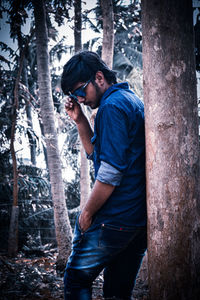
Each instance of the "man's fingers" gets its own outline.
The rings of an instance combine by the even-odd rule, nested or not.
[[[67,97],[64,99],[65,103],[65,110],[69,117],[73,119],[76,122],[81,114],[82,114],[82,112],[80,104],[75,101],[76,100],[71,99],[71,97]]]
[[[65,98],[65,107],[67,110],[72,109],[74,105],[73,101],[70,97],[66,97],[68,98]]]

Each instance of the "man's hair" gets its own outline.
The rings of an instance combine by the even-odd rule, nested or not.
[[[76,83],[81,82],[86,82],[90,80],[94,81],[97,71],[101,71],[104,75],[105,78],[109,84],[114,83],[116,83],[116,73],[109,68],[105,63],[99,56],[99,55],[93,52],[89,51],[83,51],[73,56],[65,65],[63,69],[63,71],[61,79],[61,87],[63,91],[64,94],[68,94],[71,90],[72,91]]]

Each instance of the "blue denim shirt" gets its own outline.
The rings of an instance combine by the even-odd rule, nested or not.
[[[99,180],[105,183],[110,174],[113,174],[113,180],[116,181],[116,186],[114,191],[107,201],[97,213],[94,218],[94,223],[98,224],[102,223],[107,224],[130,227],[135,226],[146,226],[146,204],[145,181],[145,143],[144,120],[144,107],[142,102],[129,88],[128,83],[125,82],[113,85],[105,92],[101,100],[97,115],[95,119],[94,134],[91,140],[94,145],[94,149],[93,158],[95,170],[95,177]],[[106,165],[108,168],[108,175],[106,175]]]

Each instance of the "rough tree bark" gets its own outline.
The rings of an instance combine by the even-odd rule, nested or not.
[[[110,69],[112,69],[113,64],[114,46],[114,21],[113,4],[112,0],[100,0],[100,4],[102,12],[103,24],[103,35],[102,52],[101,57],[103,61],[107,64]],[[94,109],[91,118],[92,122],[93,122],[97,113],[98,109]]]
[[[86,158],[86,154],[84,149],[82,145],[81,146],[80,152],[81,156],[81,162],[80,179],[80,208],[82,209],[86,203],[89,197],[90,191],[90,171],[88,159]]]
[[[36,32],[37,55],[38,77],[39,91],[41,114],[44,127],[44,131],[47,148],[48,163],[50,176],[52,197],[54,206],[54,217],[56,236],[59,254],[57,261],[57,266],[61,268],[64,266],[71,250],[71,240],[72,234],[65,199],[64,188],[62,176],[61,164],[58,146],[57,134],[55,124],[54,106],[52,96],[51,83],[49,67],[48,38],[47,34],[46,19],[44,0],[39,1],[35,0],[33,1],[34,9]]]
[[[100,2],[101,6],[103,21],[103,35],[102,54],[102,60],[112,69],[113,62],[114,42],[114,20],[113,5],[112,0],[101,0]]]
[[[87,159],[83,145],[81,143],[80,150],[81,157],[80,176],[80,208],[82,209],[86,203],[88,199],[90,191],[90,181],[89,164],[88,159]],[[81,0],[75,0],[74,3],[75,12],[74,25],[74,35],[75,49],[75,53],[81,52],[82,48],[82,20],[81,11],[82,9],[81,4]],[[84,107],[81,108],[85,111]]]
[[[192,10],[192,1],[184,0],[173,0],[156,1],[142,0],[142,9],[143,46],[144,92],[145,113],[146,121],[147,185],[148,225],[148,252],[150,299],[155,300],[193,299],[197,300],[200,294],[200,217],[199,166],[199,152],[198,129],[196,83],[193,37]]]

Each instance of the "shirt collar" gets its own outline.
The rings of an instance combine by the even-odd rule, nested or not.
[[[121,82],[123,83],[118,83],[111,86],[106,90],[101,99],[100,104],[101,105],[103,104],[110,95],[111,94],[115,91],[123,89],[125,90],[129,89],[129,85],[128,82]]]

